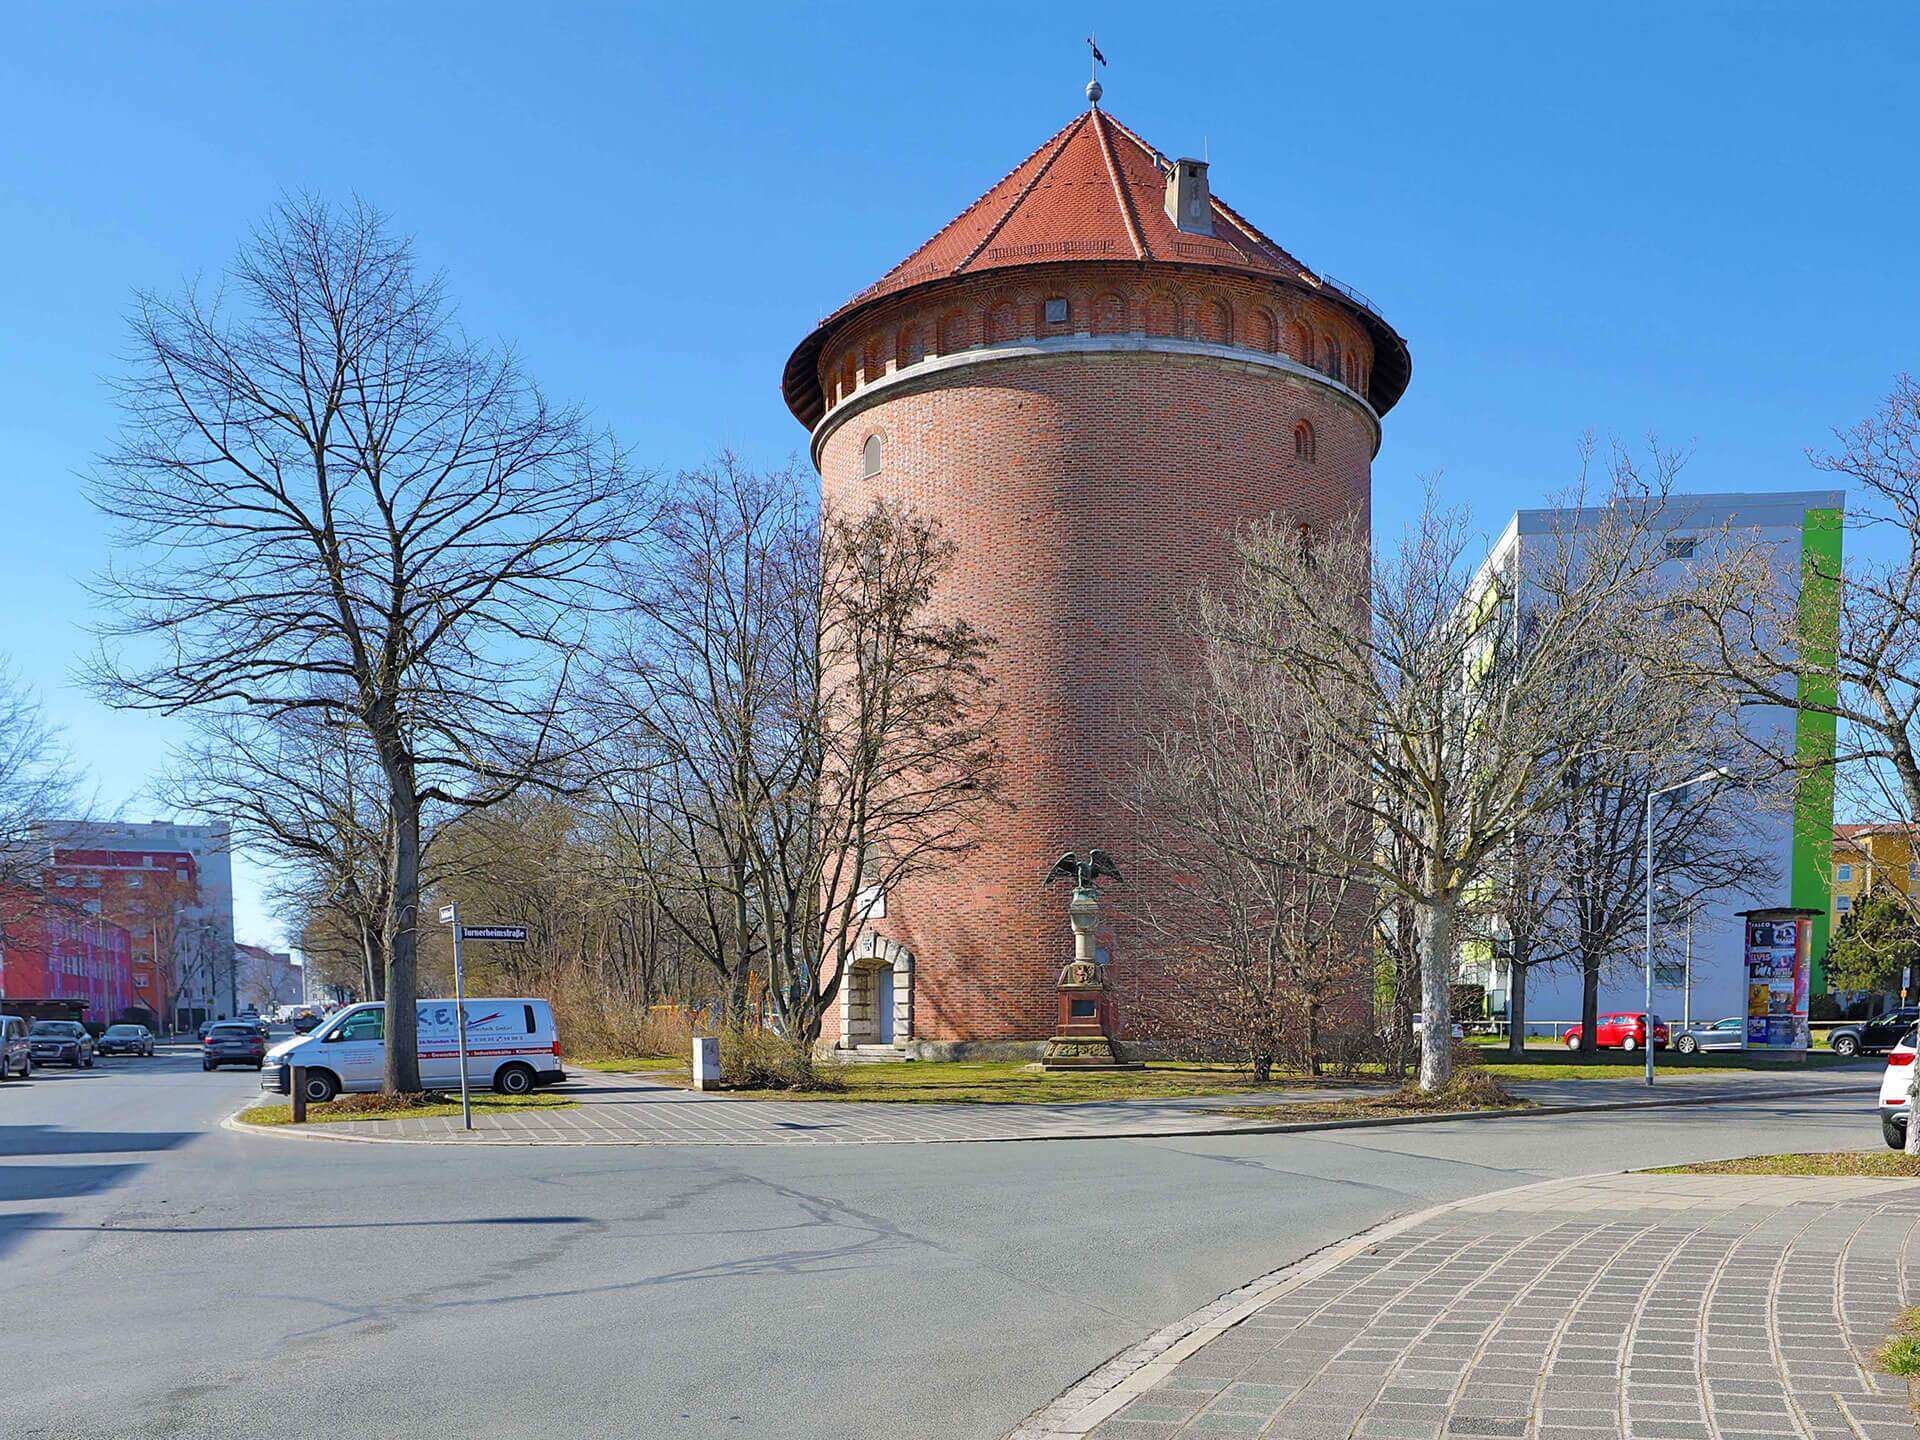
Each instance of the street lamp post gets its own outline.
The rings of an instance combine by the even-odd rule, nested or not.
[[[1645,1083],[1649,1088],[1655,1084],[1654,1052],[1655,1048],[1654,1017],[1652,1008],[1655,955],[1655,885],[1653,823],[1654,801],[1661,796],[1690,788],[1727,775],[1723,767],[1715,766],[1692,778],[1650,791],[1647,797],[1645,814],[1646,884],[1644,1019],[1646,1033],[1645,1052]]]

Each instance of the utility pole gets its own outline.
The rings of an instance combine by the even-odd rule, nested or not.
[[[456,999],[456,1018],[457,1046],[460,1081],[463,1128],[472,1130],[468,1070],[461,943],[462,934],[456,902],[442,907],[439,913],[440,922],[451,925]]]

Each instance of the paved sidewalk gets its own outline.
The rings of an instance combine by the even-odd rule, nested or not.
[[[766,1145],[910,1143],[1170,1136],[1256,1132],[1287,1124],[1286,1103],[1369,1093],[1363,1089],[1270,1091],[1257,1095],[1045,1105],[960,1103],[882,1103],[751,1099],[699,1094],[639,1075],[586,1072],[553,1093],[579,1098],[578,1107],[477,1115],[473,1131],[462,1129],[457,1115],[355,1122],[273,1132],[326,1139],[443,1142],[469,1144]],[[1871,1109],[1879,1071],[1871,1067],[1804,1071],[1718,1073],[1662,1079],[1651,1093],[1637,1080],[1550,1081],[1514,1085],[1514,1091],[1544,1106],[1608,1106],[1772,1098],[1791,1095],[1859,1092],[1863,1109]],[[1271,1119],[1221,1115],[1220,1108],[1244,1101],[1274,1107]]]
[[[1083,1435],[1093,1440],[1190,1440],[1253,1436],[1268,1440],[1496,1440],[1912,1440],[1917,1431],[1909,1382],[1875,1372],[1871,1358],[1901,1308],[1920,1303],[1920,1184],[1903,1180],[1627,1175],[1533,1186],[1448,1207],[1280,1275],[1166,1347],[1121,1358],[1014,1433],[1021,1440]]]

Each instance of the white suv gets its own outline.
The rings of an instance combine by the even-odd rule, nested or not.
[[[1904,1149],[1910,1108],[1909,1091],[1915,1075],[1917,1030],[1910,1028],[1889,1055],[1880,1090],[1879,1108],[1884,1137],[1889,1148]]]

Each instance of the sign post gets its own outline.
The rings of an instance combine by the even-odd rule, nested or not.
[[[462,929],[459,922],[457,902],[441,907],[440,921],[452,926],[453,957],[456,1000],[456,1025],[463,1128],[472,1130],[466,1035],[466,1023],[461,949]]]

